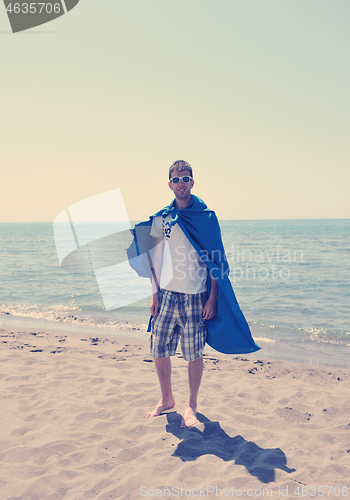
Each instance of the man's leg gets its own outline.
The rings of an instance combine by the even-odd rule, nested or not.
[[[189,397],[181,424],[181,428],[190,427],[196,424],[197,420],[197,398],[202,376],[203,370],[203,357],[201,356],[195,360],[188,362],[188,368],[189,388],[190,390]]]
[[[159,415],[165,410],[173,408],[175,405],[175,401],[173,397],[171,385],[171,362],[170,357],[164,357],[162,358],[155,358],[155,364],[158,377],[160,385],[162,398],[161,399],[153,411],[146,413],[146,418]]]
[[[155,359],[155,365],[160,385],[162,398],[153,411],[146,413],[146,418],[160,415],[162,412],[175,406],[175,401],[173,397],[171,385],[171,363],[170,356],[175,355],[177,345],[180,333],[176,320],[176,301],[173,297],[174,293],[166,290],[161,289],[158,294],[160,310],[158,315],[152,319],[152,332],[150,338],[150,353]]]
[[[203,359],[202,355],[205,344],[207,329],[203,316],[203,308],[207,300],[207,292],[196,294],[189,294],[184,302],[184,308],[183,312],[184,318],[183,329],[181,339],[181,346],[184,359],[188,360],[189,396],[181,424],[181,428],[190,427],[196,424],[197,420],[197,398],[203,371]]]

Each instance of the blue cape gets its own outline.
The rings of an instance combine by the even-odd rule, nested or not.
[[[172,217],[172,225],[178,224],[211,273],[218,283],[218,306],[217,315],[212,319],[207,321],[208,334],[206,341],[213,349],[226,354],[239,354],[253,352],[260,349],[253,339],[247,322],[239,306],[229,279],[229,269],[221,237],[221,233],[218,221],[214,212],[207,208],[206,204],[199,198],[193,195],[190,204],[187,208],[180,210],[176,208],[175,200],[168,206],[151,216],[149,220],[136,225],[132,232],[135,239],[127,251],[130,264],[140,276],[151,278],[148,252],[152,246],[153,239],[150,235],[153,217],[160,216],[166,217],[170,213]],[[211,280],[208,272],[207,288],[210,295]],[[136,256],[141,257],[135,260]]]

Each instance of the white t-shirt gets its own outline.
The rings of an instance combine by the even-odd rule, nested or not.
[[[164,220],[162,216],[153,217],[152,223],[151,236],[156,237],[164,236],[164,243],[163,260],[160,279],[160,288],[172,291],[191,294],[201,293],[207,290],[206,282],[207,278],[207,268],[205,263],[201,261],[200,257],[183,232],[178,224],[171,226],[171,213]]]

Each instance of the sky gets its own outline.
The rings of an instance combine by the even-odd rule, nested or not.
[[[350,218],[349,186],[350,182],[350,32],[349,28],[350,4],[348,0],[127,0],[111,1],[81,0],[76,7],[60,18],[29,30],[13,34],[4,8],[0,7],[1,78],[0,127],[0,165],[1,171],[0,222],[52,221],[63,210],[79,201],[120,187],[130,220],[143,220],[172,201],[172,194],[167,185],[169,165],[182,158],[193,166],[195,184],[193,193],[202,198],[220,219],[299,219]]]

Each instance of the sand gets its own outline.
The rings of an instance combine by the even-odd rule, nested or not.
[[[85,337],[59,332],[0,330],[1,353],[0,362],[1,405],[0,473],[0,500],[66,500],[161,498],[321,498],[345,498],[350,495],[350,371],[339,368],[323,368],[296,363],[264,359],[263,349],[260,359],[249,359],[249,355],[229,356],[205,354],[205,369],[199,397],[199,423],[191,429],[180,429],[181,414],[185,406],[188,388],[186,363],[179,353],[173,360],[173,385],[177,406],[159,417],[144,419],[145,412],[153,408],[160,398],[154,363],[148,355],[147,345],[134,340],[126,343],[114,336]]]

